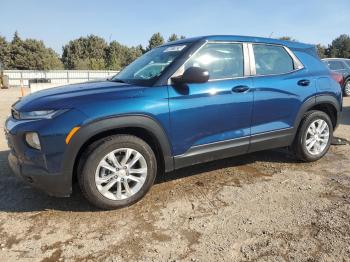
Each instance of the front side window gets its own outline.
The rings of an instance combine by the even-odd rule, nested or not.
[[[344,66],[342,62],[340,61],[328,61],[329,67],[332,70],[340,70],[344,69]]]
[[[226,79],[238,77],[242,77],[244,74],[244,66],[243,51],[242,44],[232,43],[208,43],[203,47],[188,60],[181,69],[182,72],[191,67],[199,67],[205,69],[209,71],[209,79],[213,80],[216,79]]]
[[[153,49],[137,59],[125,68],[113,78],[110,80],[113,81],[131,83],[135,83],[143,85],[150,86],[157,80],[165,69],[177,58],[183,54],[187,47],[188,46],[184,44],[180,45],[163,46]]]
[[[294,64],[293,60],[284,47],[280,46],[269,45],[259,44],[253,44],[253,48],[255,59],[256,75],[262,75],[281,74],[290,72],[294,70]]]

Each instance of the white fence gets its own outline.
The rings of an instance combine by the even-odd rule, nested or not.
[[[9,78],[9,87],[20,86],[29,86],[29,80],[34,79],[48,79],[52,84],[63,85],[73,83],[79,83],[88,81],[93,80],[105,79],[118,73],[118,71],[98,70],[51,70],[47,71],[25,70],[4,70],[4,75],[7,75]]]

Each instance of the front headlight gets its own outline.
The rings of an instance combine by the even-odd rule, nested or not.
[[[52,118],[52,117],[55,113],[55,111],[53,110],[46,110],[42,111],[37,111],[25,112],[21,112],[19,113],[20,119],[48,119]]]
[[[37,111],[23,112],[19,112],[14,110],[13,109],[12,114],[15,119],[23,120],[38,119],[50,119],[66,111],[67,110],[43,110]]]

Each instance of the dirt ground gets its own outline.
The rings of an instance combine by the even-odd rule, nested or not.
[[[128,208],[115,211],[99,211],[87,203],[76,188],[72,197],[63,199],[53,198],[32,189],[15,178],[9,168],[7,162],[8,148],[2,131],[0,137],[0,261],[7,261],[218,261],[350,261],[350,145],[332,146],[328,154],[321,161],[307,164],[298,162],[284,149],[266,151],[223,160],[179,170],[160,178],[143,200]],[[9,112],[10,106],[17,98],[20,93],[18,89],[0,90],[0,128],[3,129],[3,124]],[[350,99],[344,99],[345,106],[342,123],[336,132],[336,136],[350,140]]]

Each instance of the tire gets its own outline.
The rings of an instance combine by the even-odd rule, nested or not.
[[[292,146],[294,153],[298,159],[307,162],[311,162],[316,161],[323,157],[328,151],[332,141],[333,137],[333,126],[329,116],[325,113],[321,111],[308,111],[305,115],[301,122],[297,133]],[[322,134],[320,135],[315,132],[316,138],[315,137],[308,132],[314,132],[310,126],[314,124],[318,131],[319,129],[325,126],[319,126],[318,123],[326,123],[327,125],[324,130]],[[328,128],[328,139],[325,143],[325,135]],[[320,141],[312,142],[317,139],[315,138],[320,139]],[[308,146],[312,146],[308,150]],[[320,147],[317,146],[320,145]]]
[[[157,164],[155,155],[151,148],[146,142],[139,138],[131,135],[114,135],[98,141],[91,145],[83,154],[78,173],[78,181],[82,192],[86,199],[95,206],[102,209],[116,209],[125,207],[133,204],[140,200],[149,190],[153,184],[157,173]],[[126,160],[125,165],[122,163]]]
[[[350,96],[350,79],[349,79],[345,81],[344,86],[344,91],[343,89],[344,96],[348,96],[346,97]]]

